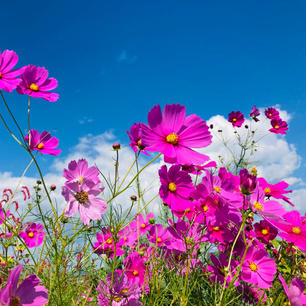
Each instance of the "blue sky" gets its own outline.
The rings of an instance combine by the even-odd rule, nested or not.
[[[32,102],[32,128],[52,130],[59,139],[63,155],[67,155],[78,142],[78,138],[90,133],[99,134],[111,129],[122,142],[129,142],[125,132],[134,122],[145,121],[147,113],[154,104],[181,103],[187,107],[187,114],[196,113],[206,120],[217,113],[225,116],[233,110],[239,110],[247,114],[253,105],[263,107],[278,104],[293,116],[286,140],[295,145],[301,157],[306,157],[305,48],[305,4],[304,0],[234,1],[36,1],[6,1],[1,4],[1,24],[2,30],[0,50],[13,49],[19,56],[19,66],[30,64],[47,67],[52,77],[58,78],[60,99],[54,104],[39,99]],[[26,164],[22,152],[10,139],[3,128],[0,132],[1,158],[1,172],[11,171],[17,175]],[[17,117],[26,129],[27,97],[14,94],[6,96]],[[305,179],[305,158],[298,175]],[[52,158],[48,157],[45,163],[46,167]]]

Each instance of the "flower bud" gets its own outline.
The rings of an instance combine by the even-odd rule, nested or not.
[[[136,201],[137,200],[137,196],[135,195],[133,195],[130,197],[131,201]]]
[[[239,174],[240,176],[240,189],[241,193],[245,195],[249,195],[253,192],[257,185],[257,177],[253,175],[249,174],[248,170],[246,169],[242,169]]]
[[[50,187],[50,190],[53,191],[56,189],[56,185],[54,184],[53,183]]]
[[[112,146],[114,150],[118,150],[122,148],[121,147],[120,143],[114,143]]]

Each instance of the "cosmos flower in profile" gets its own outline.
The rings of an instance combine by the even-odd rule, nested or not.
[[[59,96],[57,93],[49,92],[57,87],[57,80],[53,78],[48,78],[48,71],[43,67],[39,67],[31,65],[26,66],[22,75],[21,76],[21,81],[16,89],[18,93],[22,95],[26,94],[34,98],[41,98],[50,102],[54,102],[58,100]]]
[[[186,109],[183,105],[176,104],[166,105],[162,113],[159,105],[153,107],[148,114],[148,120],[149,126],[145,124],[142,125],[142,143],[146,148],[146,150],[159,152],[163,154],[165,162],[173,164],[173,163],[184,164],[202,164],[209,159],[209,157],[193,150],[190,148],[203,148],[209,145],[212,137],[206,122],[194,114],[190,115],[186,117]]]
[[[134,152],[138,152],[139,151],[146,155],[149,155],[146,151],[141,138],[141,131],[142,123],[136,123],[131,126],[130,131],[127,131],[127,133],[131,141],[131,143],[129,143],[130,147],[132,148]]]
[[[234,127],[241,127],[241,126],[245,120],[244,117],[244,115],[239,111],[232,111],[228,116],[228,121],[233,124],[231,125]]]
[[[7,92],[11,92],[18,86],[21,81],[21,79],[16,77],[23,73],[24,69],[25,68],[23,68],[12,70],[17,63],[18,61],[18,57],[14,51],[10,50],[5,50],[1,53],[0,51],[0,90],[4,90]]]
[[[46,131],[43,131],[40,135],[37,130],[31,129],[29,134],[25,137],[25,140],[29,146],[31,151],[38,151],[43,154],[55,155],[59,155],[62,151],[59,149],[55,149],[59,144],[59,140],[55,137],[51,137],[50,133]]]
[[[257,118],[260,114],[259,109],[256,108],[256,106],[253,106],[250,113],[250,117],[256,122],[257,122],[260,120]]]
[[[19,265],[12,269],[8,277],[7,281],[7,285],[1,289],[0,294],[0,304],[8,306],[41,306],[45,305],[48,301],[48,290],[44,286],[40,286],[41,281],[37,277],[36,275],[31,275],[26,278],[21,282],[18,287],[18,283],[23,265]]]

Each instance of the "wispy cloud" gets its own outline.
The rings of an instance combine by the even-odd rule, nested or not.
[[[90,123],[94,121],[94,119],[90,118],[89,118],[85,116],[84,118],[83,116],[83,118],[79,120],[79,124],[84,125],[82,124]]]
[[[137,60],[137,56],[136,55],[132,55],[128,54],[126,50],[122,50],[120,54],[118,55],[116,59],[118,63],[122,63],[124,62],[129,64],[133,63]]]

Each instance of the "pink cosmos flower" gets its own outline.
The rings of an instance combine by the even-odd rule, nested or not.
[[[228,116],[228,121],[233,124],[231,125],[234,127],[241,127],[241,126],[245,120],[244,117],[244,115],[239,111],[236,112],[232,111]]]
[[[274,184],[270,184],[263,178],[258,178],[259,184],[263,189],[265,194],[268,198],[273,197],[277,199],[281,199],[285,201],[291,205],[292,206],[294,206],[294,204],[288,200],[290,199],[282,194],[292,193],[292,190],[284,190],[290,185],[284,181],[279,182],[273,185]]]
[[[100,187],[91,180],[83,179],[81,183],[77,182],[66,182],[65,186],[63,186],[62,194],[65,198],[68,203],[68,205],[65,212],[67,216],[71,216],[75,214],[78,209],[82,223],[88,225],[90,220],[101,220],[101,215],[105,213],[107,206],[106,201],[102,199],[97,197],[104,189],[104,187]]]
[[[40,306],[45,305],[48,301],[48,293],[47,289],[43,286],[38,286],[41,282],[35,275],[31,275],[26,278],[21,282],[18,287],[18,283],[23,265],[19,265],[12,269],[8,277],[7,281],[7,285],[1,289],[0,294],[0,304],[7,306]]]
[[[123,271],[115,271],[113,275],[113,282],[112,280],[112,274],[108,274],[105,282],[101,280],[99,281],[99,285],[96,290],[99,292],[98,299],[98,306],[109,306],[111,301],[111,306],[139,306],[143,305],[138,300],[141,294],[141,289],[138,285],[131,282],[126,275],[121,273]],[[113,283],[113,287],[111,284]]]
[[[130,252],[129,256],[124,260],[125,273],[130,281],[139,285],[140,286],[142,286],[145,280],[145,275],[146,267],[144,261],[136,251],[134,252]]]
[[[148,234],[148,240],[154,244],[158,247],[160,247],[166,245],[170,245],[171,243],[171,239],[173,239],[172,235],[170,235],[168,228],[164,228],[161,224],[155,224],[154,226],[153,224]]]
[[[160,196],[164,203],[168,205],[170,209],[176,212],[183,212],[190,207],[190,195],[193,190],[193,185],[191,177],[184,171],[180,170],[180,165],[174,165],[170,167],[169,171],[167,171],[167,166],[163,165],[159,171],[161,186],[159,192]]]
[[[271,218],[277,220],[286,213],[286,211],[280,203],[272,200],[264,201],[265,196],[264,192],[261,187],[257,187],[253,193],[251,195],[249,199],[250,206],[254,212],[258,212],[262,217],[267,218]]]
[[[10,211],[8,210],[3,209],[3,208],[0,203],[0,225],[3,224],[10,215]]]
[[[182,170],[187,171],[185,172],[193,174],[197,175],[200,175],[204,169],[210,168],[217,167],[217,163],[215,161],[211,161],[203,165],[196,165],[188,164],[182,165]]]
[[[278,230],[268,222],[264,220],[262,220],[258,223],[256,223],[254,224],[256,236],[258,240],[259,240],[262,242],[267,244],[277,236]]]
[[[114,255],[119,256],[123,255],[124,254],[124,250],[122,248],[123,243],[122,238],[116,245],[116,254],[114,254],[115,250],[115,243],[113,235],[109,229],[105,228],[101,229],[101,233],[97,233],[96,235],[97,241],[98,242],[94,243],[94,247],[95,253],[100,254],[106,254],[107,256],[112,258]]]
[[[242,265],[242,270],[241,279],[248,283],[250,283],[258,286],[259,288],[266,289],[270,288],[272,286],[272,282],[274,278],[274,274],[276,273],[276,264],[273,259],[268,257],[268,253],[264,250],[257,250],[251,247],[248,250],[244,261]]]
[[[142,125],[142,141],[148,151],[157,151],[164,154],[164,159],[166,163],[193,164],[201,164],[208,160],[209,157],[193,150],[190,148],[202,148],[208,146],[211,142],[212,137],[208,129],[206,122],[194,114],[186,117],[186,110],[184,106],[177,104],[173,104],[171,105],[166,105],[162,114],[160,106],[154,106],[148,114],[148,119],[149,127],[145,124]]]
[[[130,131],[127,131],[127,133],[131,141],[130,145],[134,152],[138,152],[139,151],[145,154],[146,155],[150,155],[146,152],[145,147],[145,145],[143,145],[143,141],[141,139],[141,128],[143,124],[141,123],[136,123],[131,127]]]
[[[143,235],[148,231],[150,230],[152,225],[150,224],[150,220],[153,219],[154,221],[154,215],[153,213],[149,213],[146,217],[146,219],[140,214],[134,218],[136,219],[130,223],[130,228],[135,231],[137,232],[137,230],[139,231],[139,235]]]
[[[4,90],[7,92],[12,92],[17,86],[21,81],[21,79],[16,77],[23,73],[24,69],[25,68],[15,69],[17,70],[12,70],[15,65],[17,64],[18,58],[18,57],[14,51],[8,50],[2,51],[2,55],[0,51],[0,90]]]
[[[61,151],[60,149],[55,149],[59,144],[59,140],[55,137],[51,137],[50,133],[46,131],[43,131],[40,135],[37,130],[31,129],[29,135],[25,136],[25,140],[29,146],[31,151],[38,151],[42,153],[43,154],[58,155],[62,152]]]
[[[43,67],[39,67],[31,65],[26,66],[22,75],[21,76],[22,80],[16,89],[18,93],[22,95],[26,94],[34,98],[41,98],[48,101],[53,102],[57,101],[59,97],[58,93],[53,93],[49,92],[57,87],[57,80],[53,78],[48,78],[48,71]]]
[[[35,247],[37,247],[41,245],[45,237],[45,233],[41,224],[31,223],[26,226],[25,231],[24,231],[19,234],[21,238],[25,241],[26,245],[30,248]]]
[[[256,122],[257,122],[260,120],[257,118],[260,114],[259,110],[255,107],[257,106],[253,106],[250,113],[250,117]]]
[[[271,122],[272,127],[269,131],[276,134],[286,134],[286,132],[288,129],[288,125],[286,121],[284,121],[280,118],[275,118],[277,119],[272,119]]]
[[[268,119],[274,119],[279,118],[279,112],[274,108],[271,107],[265,110],[265,114]]]
[[[77,181],[80,185],[84,178],[85,179],[93,181],[95,183],[100,183],[100,180],[98,176],[99,175],[99,171],[95,166],[89,167],[88,168],[88,163],[86,159],[79,159],[78,161],[74,160],[70,161],[68,165],[68,169],[64,169],[63,171],[63,175],[69,182],[73,182]]]
[[[207,270],[213,274],[210,277],[211,281],[214,282],[218,282],[222,284],[223,285],[225,277],[228,271],[227,270],[228,262],[227,255],[224,253],[220,253],[218,259],[215,255],[210,255],[210,259],[211,259],[213,266],[209,265],[207,266]],[[238,265],[238,262],[232,259],[231,264],[231,273],[227,276],[226,281],[227,285],[232,279],[235,273],[233,272]]]
[[[298,211],[290,211],[283,215],[284,222],[278,222],[274,220],[270,220],[270,222],[280,230],[279,236],[285,240],[294,243],[294,245],[298,247],[301,251],[306,252],[306,216],[302,217]]]
[[[280,280],[288,297],[291,306],[306,306],[306,294],[303,294],[305,287],[305,285],[301,279],[295,278],[291,281],[289,288],[288,288],[287,284],[281,274],[279,276],[279,280]]]

